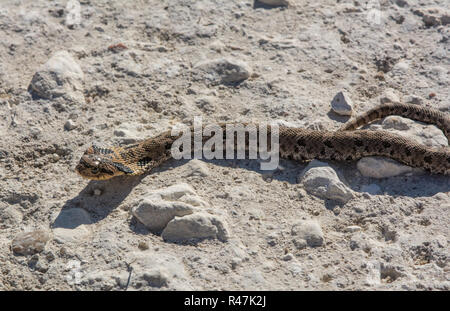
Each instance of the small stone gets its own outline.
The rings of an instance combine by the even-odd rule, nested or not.
[[[65,24],[69,29],[73,29],[77,27],[81,22],[81,9],[80,4],[78,0],[69,0],[66,5],[66,10],[65,8],[66,13]]]
[[[357,167],[359,171],[362,175],[366,177],[381,178],[385,178],[413,172],[413,168],[402,164],[394,160],[388,158],[380,157],[365,157],[360,159],[357,163]]]
[[[380,100],[381,104],[390,103],[400,103],[400,99],[395,90],[389,88],[384,91],[384,93],[380,96]]]
[[[83,83],[84,75],[81,68],[71,55],[66,51],[58,51],[35,73],[30,84],[30,88],[32,92],[45,99],[53,99],[61,97],[71,103],[84,104]]]
[[[210,173],[208,168],[206,164],[202,161],[198,159],[192,159],[188,164],[186,167],[188,172],[186,176],[188,177],[192,176],[205,177],[209,176]]]
[[[331,107],[334,112],[340,115],[349,116],[353,115],[352,114],[353,104],[349,96],[344,92],[338,92],[333,99],[331,103]]]
[[[95,196],[99,196],[103,193],[102,192],[100,189],[96,188],[93,192]]]
[[[403,98],[403,99],[405,103],[408,103],[418,105],[422,105],[424,103],[424,99],[422,97],[413,95],[408,95]]]
[[[308,165],[301,174],[299,179],[303,185],[306,191],[319,197],[332,200],[335,200],[344,204],[354,197],[353,191],[340,180],[334,169],[329,166],[325,163],[313,159]]]
[[[354,225],[350,226],[347,226],[345,229],[346,232],[357,232],[362,230],[363,229],[359,226]]]
[[[23,255],[31,255],[43,251],[47,242],[51,239],[51,235],[48,231],[44,230],[36,230],[34,231],[21,233],[16,236],[12,242],[12,249],[15,253]]]
[[[143,273],[143,279],[147,281],[149,286],[156,287],[160,287],[167,286],[168,284],[168,278],[169,280],[168,272],[162,267],[160,268],[151,270]]]
[[[69,119],[70,120],[67,120],[64,126],[64,129],[68,131],[75,129],[77,126],[74,121]]]
[[[146,250],[149,249],[149,246],[147,242],[141,241],[140,241],[138,245],[138,248],[142,250]]]
[[[324,236],[321,228],[318,222],[313,220],[307,220],[305,221],[300,221],[294,224],[291,230],[291,234],[297,238],[305,240],[308,246],[312,247],[321,246],[324,240]]]
[[[293,259],[294,259],[294,255],[291,253],[289,253],[285,255],[281,258],[285,261],[289,261]]]
[[[1,206],[0,209],[0,229],[12,228],[18,226],[22,221],[23,217],[22,213],[17,205],[7,205],[5,206]]]
[[[226,84],[232,84],[241,82],[249,78],[251,73],[249,68],[247,64],[241,61],[237,60],[233,60],[222,58],[219,59],[202,61],[194,66],[194,70],[196,70],[198,75],[201,79],[209,81],[215,84],[219,83]]]
[[[186,184],[182,183],[163,189],[158,189],[147,194],[144,198],[140,200],[138,204],[132,208],[132,214],[151,231],[156,233],[162,231],[171,220],[176,216],[183,216],[191,214],[199,209],[197,207],[205,207],[209,205],[198,197],[192,187]]]
[[[223,220],[217,216],[205,213],[195,213],[182,217],[176,217],[167,224],[161,235],[165,241],[176,242],[184,242],[195,239],[216,238],[225,243],[229,237],[227,226]]]

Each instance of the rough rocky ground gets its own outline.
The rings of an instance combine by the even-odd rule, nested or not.
[[[178,123],[190,124],[195,116],[202,116],[204,121],[276,121],[306,127],[337,129],[350,118],[330,111],[332,99],[341,91],[356,115],[386,101],[398,101],[433,107],[450,113],[449,62],[449,5],[447,0],[314,1],[288,0],[289,6],[273,6],[251,1],[89,1],[0,1],[0,226],[0,289],[5,290],[169,290],[184,289],[207,290],[450,290],[449,265],[450,178],[409,169],[382,159],[367,158],[357,163],[298,163],[282,160],[277,171],[261,171],[257,160],[171,161],[146,176],[90,183],[73,172],[82,152],[94,142],[104,146],[128,143],[160,132]],[[437,128],[394,117],[370,126],[392,130],[435,146],[449,144]]]

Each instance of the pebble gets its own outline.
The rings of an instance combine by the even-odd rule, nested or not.
[[[158,288],[162,287],[177,290],[192,290],[185,268],[181,260],[171,255],[159,252],[153,252],[149,250],[129,253],[128,255],[130,264],[133,270],[133,277],[131,278],[130,287],[139,288],[143,285],[147,285]]]
[[[345,229],[346,232],[357,232],[362,230],[363,229],[359,226],[353,225],[349,226],[348,225]]]
[[[241,82],[249,78],[251,74],[249,67],[246,63],[239,60],[234,60],[223,58],[219,58],[221,59],[208,60],[197,63],[193,69],[197,71],[200,78],[215,84],[219,83],[226,84],[232,84]]]
[[[69,29],[73,29],[77,27],[81,22],[81,9],[80,4],[78,0],[69,0],[66,5],[66,7],[65,12],[66,10],[65,24]]]
[[[57,52],[34,74],[30,84],[31,89],[40,97],[47,99],[52,99],[61,97],[70,102],[81,104],[84,103],[83,84],[84,76],[83,72],[78,64],[70,54],[66,51],[62,50]]]
[[[209,205],[198,197],[192,187],[184,183],[177,184],[164,189],[159,189],[146,194],[137,205],[132,208],[132,214],[152,232],[161,232],[171,220],[176,216],[183,216],[191,214],[198,210],[198,207],[205,207]]]
[[[322,246],[324,239],[324,235],[320,225],[317,221],[313,220],[303,220],[294,224],[291,229],[291,234],[297,239],[304,240],[308,246],[313,247]]]
[[[12,249],[15,253],[23,255],[31,255],[43,251],[47,242],[51,239],[51,234],[46,230],[35,230],[35,231],[20,233],[13,239],[12,244]]]
[[[346,92],[341,91],[336,94],[331,103],[331,107],[334,112],[340,115],[349,116],[351,116],[353,111],[353,104],[350,98]]]
[[[18,226],[22,221],[23,217],[22,213],[19,208],[15,205],[8,205],[4,206],[0,206],[0,218],[1,220],[0,225],[0,229],[12,228]]]
[[[326,163],[315,160],[312,160],[301,174],[299,179],[307,192],[315,195],[321,198],[333,200],[340,202],[344,204],[346,203],[354,197],[353,191],[342,182],[333,168],[332,168]]]
[[[229,238],[229,231],[225,222],[220,217],[201,212],[181,217],[176,217],[167,224],[161,235],[165,241],[176,242],[185,242],[190,240],[211,238],[221,240],[219,241],[226,242]]]
[[[210,175],[209,169],[208,168],[206,164],[202,161],[198,159],[194,159],[190,160],[186,167],[187,172],[186,177],[194,176],[201,177],[206,177]]]
[[[386,89],[380,97],[380,100],[381,104],[390,103],[400,103],[400,99],[397,93],[394,89],[389,88],[387,89]]]
[[[69,119],[69,121],[68,119],[64,125],[64,129],[68,131],[75,129],[77,126],[74,121]]]
[[[406,103],[418,105],[422,105],[424,103],[424,99],[422,97],[413,95],[407,95],[403,97],[404,102]]]

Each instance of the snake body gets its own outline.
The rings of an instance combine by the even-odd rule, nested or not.
[[[278,134],[279,140],[279,156],[286,159],[304,161],[315,159],[326,160],[351,161],[367,156],[382,156],[391,158],[409,166],[423,168],[433,173],[450,175],[450,148],[435,149],[420,144],[410,139],[385,131],[356,130],[357,128],[374,120],[391,115],[396,115],[435,125],[442,130],[449,141],[450,131],[450,119],[449,115],[437,110],[414,105],[400,104],[383,104],[346,123],[339,131],[326,131],[280,126]],[[76,167],[76,171],[82,176],[89,179],[100,180],[107,179],[121,175],[139,175],[149,171],[172,158],[171,148],[174,142],[181,137],[181,134],[172,136],[171,130],[156,136],[131,145],[106,148],[92,146],[85,151]],[[268,127],[266,135],[270,145],[272,127]],[[202,137],[203,144],[214,135],[206,135]],[[226,129],[226,124],[219,124],[224,133]],[[194,138],[194,128],[190,127],[190,134]],[[247,134],[245,141],[247,150],[249,141]],[[260,127],[256,124],[257,131]],[[225,135],[223,141],[225,147]]]

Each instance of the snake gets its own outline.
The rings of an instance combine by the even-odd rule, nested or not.
[[[350,120],[339,129],[335,131],[310,129],[285,126],[278,126],[278,136],[279,158],[304,162],[314,160],[354,161],[366,156],[378,156],[387,157],[409,166],[422,168],[434,174],[450,175],[450,147],[434,148],[423,145],[411,139],[383,130],[366,130],[358,128],[375,120],[392,115],[396,115],[418,121],[434,125],[439,128],[450,142],[450,115],[432,108],[400,103],[386,103],[378,106]],[[173,131],[166,131],[154,137],[124,146],[109,147],[105,148],[93,145],[85,151],[75,169],[78,174],[85,178],[93,180],[104,180],[123,175],[139,175],[149,172],[172,158],[172,146],[183,134],[172,135]],[[259,134],[267,135],[267,145],[271,146],[271,137],[273,126],[266,126],[263,133],[260,124],[254,124]],[[202,145],[214,136],[212,134],[202,136]],[[249,142],[249,135],[245,135],[245,148],[248,152]],[[188,133],[194,139],[195,129],[191,126]],[[225,133],[227,124],[222,123],[218,125]],[[223,134],[222,147],[226,152],[225,135]]]

